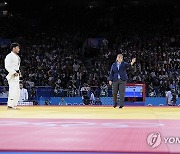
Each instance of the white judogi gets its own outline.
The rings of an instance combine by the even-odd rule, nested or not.
[[[28,100],[28,94],[27,89],[23,88],[21,89],[20,90],[20,95],[19,102],[22,102]]]
[[[14,108],[15,106],[16,108],[20,95],[19,78],[19,75],[15,77],[14,75],[16,72],[16,70],[19,70],[20,64],[20,57],[16,54],[13,52],[12,52],[8,54],[5,59],[5,68],[9,73],[6,77],[8,81],[9,87],[9,93],[7,105]]]

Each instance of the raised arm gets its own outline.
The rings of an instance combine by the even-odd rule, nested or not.
[[[136,58],[133,58],[130,64],[131,64],[131,66],[136,62]]]

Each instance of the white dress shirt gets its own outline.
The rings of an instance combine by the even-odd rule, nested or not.
[[[119,71],[121,63],[117,62],[117,66],[118,70]],[[118,79],[120,79],[121,78],[118,72]]]
[[[20,90],[20,96],[19,101],[21,102],[27,100],[28,100],[28,94],[27,89],[23,88],[21,89]]]

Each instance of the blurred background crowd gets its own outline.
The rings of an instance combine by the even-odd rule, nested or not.
[[[8,43],[16,41],[21,44],[21,68],[24,87],[29,88],[31,94],[35,93],[34,87],[39,86],[49,86],[53,88],[54,96],[59,96],[62,91],[67,91],[66,96],[79,96],[83,87],[91,87],[97,96],[103,95],[107,96],[108,92],[111,88],[108,84],[108,79],[110,68],[115,59],[117,54],[121,53],[125,56],[125,61],[130,62],[132,58],[137,57],[137,62],[128,71],[129,78],[127,83],[142,83],[146,85],[146,96],[165,96],[165,92],[169,88],[175,88],[180,95],[180,15],[179,11],[180,3],[175,0],[170,1],[152,0],[147,2],[142,0],[132,1],[134,0],[122,1],[108,0],[84,1],[79,3],[67,1],[57,2],[45,2],[34,4],[35,2],[31,1],[19,2],[19,7],[13,7],[15,2],[5,4],[4,1],[0,3],[5,5],[0,5],[0,65],[0,86],[8,86],[7,81],[5,77],[7,73],[4,67],[4,58],[10,52]],[[29,10],[25,5],[32,5],[33,9]]]

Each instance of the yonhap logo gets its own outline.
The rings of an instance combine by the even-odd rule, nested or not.
[[[152,132],[154,133],[150,133],[147,138],[147,143],[151,149],[152,147],[153,149],[157,147],[161,144],[162,140],[161,134],[158,132]],[[180,137],[163,137],[163,140],[165,144],[180,144]]]
[[[154,148],[153,149],[157,147],[161,144],[162,138],[161,140],[161,136],[159,132],[154,132],[150,134],[149,134],[147,138],[147,142],[150,148]]]

